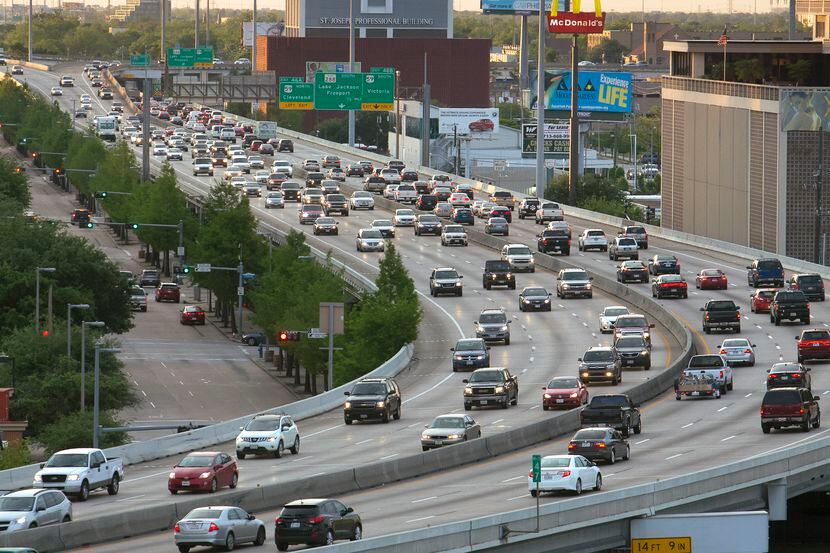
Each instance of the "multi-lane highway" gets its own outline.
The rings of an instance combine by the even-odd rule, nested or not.
[[[552,313],[519,313],[516,308],[518,291],[482,290],[478,284],[484,260],[498,255],[481,247],[442,248],[435,237],[417,237],[404,228],[395,240],[423,298],[426,317],[421,340],[434,346],[419,350],[416,362],[399,380],[405,391],[404,418],[389,425],[343,425],[341,413],[335,411],[300,423],[303,445],[300,456],[281,460],[251,459],[240,463],[241,487],[319,474],[339,468],[418,452],[418,437],[421,427],[437,414],[461,410],[461,375],[450,371],[449,348],[458,337],[471,335],[476,314],[484,307],[503,306],[514,320],[511,346],[494,346],[492,364],[508,366],[520,375],[520,404],[506,411],[478,410],[472,413],[488,435],[554,415],[540,411],[540,388],[551,376],[574,374],[577,358],[590,345],[610,342],[597,331],[597,313],[606,305],[620,302],[596,293],[593,300],[556,300]],[[765,370],[774,361],[794,359],[794,336],[801,327],[771,326],[767,316],[749,313],[744,260],[653,238],[649,250],[641,252],[643,256],[670,252],[680,259],[682,273],[691,283],[688,299],[660,301],[666,308],[693,331],[702,351],[716,351],[722,336],[700,334],[700,307],[707,298],[729,298],[744,307],[743,335],[756,344],[757,366],[735,369],[735,389],[719,401],[675,401],[670,393],[643,407],[644,433],[631,439],[633,460],[604,468],[606,486],[616,488],[701,469],[824,435],[823,429],[804,435],[792,431],[761,435],[757,411],[764,388]],[[411,529],[531,505],[525,482],[529,461],[529,449],[468,466],[343,497],[364,517],[366,537],[386,531]],[[86,517],[169,500],[165,485],[170,458],[129,467],[128,476],[116,501],[100,495],[76,507],[76,517]],[[376,218],[391,218],[391,213],[378,209],[340,219],[340,237],[317,239],[305,228],[310,244],[331,251],[350,264],[374,271],[379,254],[354,252],[354,234]],[[462,298],[429,298],[427,275],[432,266],[453,266],[465,275],[466,292]],[[731,281],[727,291],[705,292],[694,290],[694,273],[703,268],[722,268]],[[214,181],[206,177],[193,178],[187,156],[185,162],[174,162],[180,186],[189,193],[204,195]],[[613,278],[616,264],[601,253],[580,253],[575,251],[569,260]],[[296,210],[265,210],[261,199],[251,201],[252,209],[260,220],[298,226]],[[653,372],[668,365],[678,346],[658,327]],[[93,548],[100,551],[126,551],[168,542],[171,536],[155,535]],[[511,227],[511,241],[533,245],[537,228],[529,221],[516,221]],[[541,271],[518,277],[518,286],[539,285],[554,289],[554,275]],[[297,142],[292,163],[330,153],[310,144]],[[27,70],[25,77],[35,88],[48,91],[56,75]],[[813,391],[824,396],[830,388],[830,378],[814,363]],[[813,304],[813,325],[824,326],[830,312],[824,304]],[[66,90],[62,103],[70,106],[72,95],[92,91],[79,74],[77,91]],[[651,375],[640,371],[627,371],[621,390]],[[533,449],[540,452],[564,452],[565,439]],[[567,217],[576,234],[593,224]],[[629,285],[650,296],[648,284]],[[232,452],[233,444],[220,444],[216,448]],[[591,388],[607,392],[608,386]]]

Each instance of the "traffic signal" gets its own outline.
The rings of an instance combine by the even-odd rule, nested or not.
[[[182,268],[182,272],[185,274],[187,274],[191,273],[193,269],[192,266],[184,265]]]
[[[55,176],[59,176],[62,175],[63,171],[62,168],[56,168],[52,171]]]
[[[140,226],[138,223],[127,223],[127,227],[130,229],[134,230],[138,230]]]
[[[42,336],[47,337],[49,336],[49,332],[48,330],[44,330],[41,332]]]
[[[93,229],[94,227],[94,223],[91,221],[86,221],[88,222],[80,223],[79,222],[79,226],[80,228]]]
[[[102,199],[107,197],[107,192],[105,191],[94,192],[94,197]]]
[[[21,173],[25,171],[25,168],[19,165],[15,167],[15,172],[17,173]]]
[[[31,155],[33,159],[37,160],[40,154],[36,151],[33,151]]]
[[[281,330],[278,335],[278,340],[282,342],[291,341],[300,341],[300,331],[285,330]]]

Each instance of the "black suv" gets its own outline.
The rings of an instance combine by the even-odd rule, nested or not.
[[[775,295],[770,308],[770,322],[779,327],[782,320],[799,320],[803,324],[810,324],[810,310],[809,303],[803,292],[799,291],[779,291]]]
[[[524,198],[521,202],[518,208],[518,215],[519,219],[523,219],[527,217],[535,218],[535,214],[540,204],[540,200],[537,198]]]
[[[474,371],[468,379],[464,379],[464,410],[471,410],[473,406],[485,407],[491,405],[497,405],[506,410],[509,405],[518,405],[518,376],[512,375],[507,368],[485,368]]]
[[[490,361],[489,346],[486,346],[485,341],[480,338],[465,338],[457,341],[455,347],[450,349],[453,353],[453,372],[463,369],[473,369],[489,367]]]
[[[294,154],[294,148],[293,141],[289,139],[280,139],[277,146],[277,151],[280,152],[286,151]]]
[[[275,521],[275,543],[278,551],[287,551],[290,545],[304,544],[309,546],[333,544],[337,540],[360,540],[362,536],[362,522],[360,517],[353,509],[334,499],[308,499],[292,501],[284,506]]]
[[[345,424],[350,425],[355,420],[366,420],[372,418],[380,418],[384,423],[388,423],[391,415],[397,420],[401,415],[401,393],[397,384],[392,378],[366,378],[361,380],[353,387],[352,391],[343,393],[349,398],[344,405],[344,418]]]
[[[790,290],[801,290],[808,299],[816,301],[825,301],[825,293],[824,284],[820,275],[814,273],[812,274],[797,274],[792,276],[788,282]]]
[[[485,262],[485,267],[483,277],[483,287],[489,290],[493,286],[506,286],[515,291],[516,285],[515,275],[512,274],[509,262],[504,260],[489,260]]]
[[[438,203],[438,197],[434,195],[428,194],[421,194],[416,201],[415,206],[418,210],[423,211],[432,211]]]

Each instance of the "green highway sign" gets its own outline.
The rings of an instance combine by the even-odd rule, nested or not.
[[[302,78],[296,81],[283,80],[287,78],[281,78],[279,85],[279,109],[304,110],[310,110],[314,109],[314,84],[303,82]]]
[[[149,65],[150,61],[150,56],[147,54],[141,54],[137,55],[130,55],[130,64],[136,66],[145,66]]]
[[[204,68],[209,68],[213,67],[213,47],[204,47],[202,48],[168,48],[167,55],[167,63],[169,67]]]
[[[299,82],[301,83],[306,82],[302,77],[300,77],[282,76],[278,79],[280,83],[287,82],[292,82],[290,83]]]
[[[385,72],[383,73],[377,73],[363,74],[363,94],[361,104],[361,109],[368,111],[392,111],[394,102],[395,74]]]
[[[370,72],[374,74],[381,73],[385,73],[394,74],[395,72],[395,68],[393,67],[371,67]]]
[[[318,110],[360,110],[363,90],[363,73],[327,73],[319,72],[315,74],[314,92],[315,96],[314,107]]]
[[[532,480],[537,483],[541,481],[541,455],[534,454],[532,457]]]

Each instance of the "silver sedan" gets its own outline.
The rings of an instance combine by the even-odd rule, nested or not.
[[[754,350],[755,344],[752,344],[749,339],[741,338],[736,338],[732,339],[725,339],[719,348],[719,352],[726,360],[730,366],[735,366],[740,364],[744,364],[750,366],[754,366],[755,362],[755,357]]]
[[[446,445],[450,445],[481,437],[481,427],[471,416],[459,414],[446,414],[435,418],[430,425],[426,425],[421,437],[421,443],[423,451],[439,447]]]
[[[232,506],[210,506],[195,509],[190,512],[174,526],[174,541],[180,552],[186,553],[196,546],[206,546],[223,547],[227,550],[232,550],[236,544],[245,543],[252,543],[257,546],[263,545],[266,539],[266,531],[264,523],[240,508]]]
[[[608,306],[600,313],[599,318],[600,329],[603,334],[612,332],[617,318],[622,315],[626,315],[631,314],[626,306]]]

